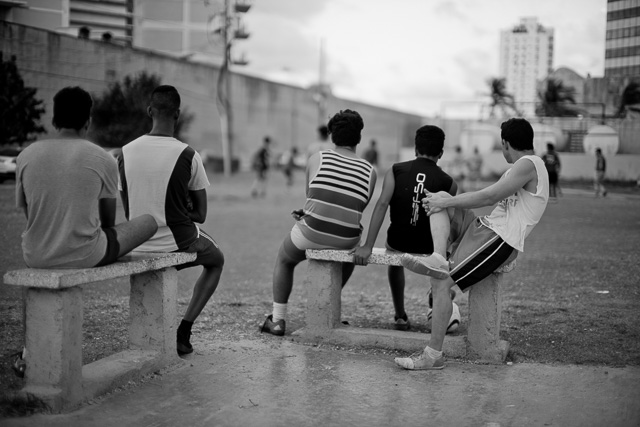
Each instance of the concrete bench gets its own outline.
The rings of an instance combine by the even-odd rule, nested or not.
[[[4,276],[4,284],[26,287],[26,334],[25,339],[27,368],[25,374],[25,386],[20,393],[30,394],[43,401],[55,412],[71,409],[88,400],[176,361],[177,273],[175,266],[195,260],[197,254],[187,253],[132,253],[107,266],[87,269],[26,269],[7,272]],[[82,286],[120,277],[130,277],[130,306],[129,349],[83,366],[82,359],[82,339],[83,305]]]
[[[293,340],[309,342],[384,348],[411,351],[422,350],[428,342],[430,334],[381,329],[345,327],[341,322],[341,274],[342,262],[352,262],[353,256],[346,250],[307,250],[306,254],[309,262],[306,283],[308,296],[305,328],[293,333]],[[504,273],[512,270],[515,266],[515,260],[469,289],[469,318],[466,338],[462,336],[447,336],[443,349],[448,356],[469,358],[489,363],[501,363],[505,360],[509,347],[508,343],[500,339],[501,303],[501,284]],[[368,264],[391,265],[401,266],[400,258],[402,254],[375,247]]]

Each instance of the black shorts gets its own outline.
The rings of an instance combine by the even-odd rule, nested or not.
[[[221,266],[224,264],[224,258],[222,253],[214,239],[202,230],[199,230],[198,239],[186,248],[177,250],[176,252],[196,253],[197,257],[195,261],[176,266],[176,270],[180,270],[189,267],[201,265],[206,268]]]
[[[115,228],[103,228],[102,230],[105,234],[107,238],[107,246],[105,255],[102,259],[96,266],[97,267],[107,265],[113,263],[117,260],[120,248]]]
[[[494,231],[483,225],[481,220],[471,210],[463,209],[455,209],[455,214],[451,224],[449,251],[452,253],[449,258],[451,270],[449,275],[462,291],[466,291],[469,287],[482,280],[499,268],[515,260],[519,252],[501,239]]]

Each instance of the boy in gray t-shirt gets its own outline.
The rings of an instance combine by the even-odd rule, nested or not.
[[[17,158],[16,183],[16,205],[25,212],[27,224],[22,243],[25,264],[34,268],[86,268],[109,264],[150,238],[158,228],[155,220],[149,215],[143,215],[128,222],[115,225],[117,182],[117,166],[115,160],[103,149],[85,139],[90,123],[92,100],[89,94],[79,87],[67,87],[55,94],[53,124],[58,132],[54,139],[36,142],[24,150]]]

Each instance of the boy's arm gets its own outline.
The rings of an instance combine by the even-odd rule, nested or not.
[[[458,188],[457,184],[454,179],[452,182],[452,184],[450,189],[448,192],[451,196],[455,196],[457,194]]]
[[[116,198],[100,198],[99,201],[99,214],[102,228],[109,228],[115,226],[116,210]]]
[[[202,190],[189,191],[189,195],[192,201],[193,206],[192,210],[188,212],[189,218],[193,221],[197,223],[202,224],[205,222],[207,214],[207,194],[205,189],[200,189]]]
[[[380,229],[383,222],[391,199],[393,195],[395,184],[395,180],[392,167],[386,173],[384,178],[382,191],[375,205],[369,225],[366,240],[364,244],[353,251],[354,255],[354,263],[358,265],[367,265],[367,264]]]
[[[509,173],[505,175],[498,181],[490,186],[478,191],[460,194],[454,197],[445,192],[433,193],[428,193],[423,201],[423,205],[429,208],[428,213],[431,214],[450,207],[455,208],[472,209],[490,206],[500,201],[513,194],[518,190],[524,187],[537,176],[535,167],[531,161],[523,161],[514,165]]]

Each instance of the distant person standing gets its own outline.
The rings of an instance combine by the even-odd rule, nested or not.
[[[376,146],[376,141],[372,139],[370,142],[370,145],[369,147],[362,157],[377,169],[378,165],[378,152]]]
[[[465,190],[463,184],[466,177],[466,169],[467,165],[463,156],[462,151],[460,146],[456,146],[454,156],[450,165],[449,169],[449,173],[452,178],[456,181],[458,188],[458,194],[463,193]]]
[[[293,172],[296,167],[296,163],[295,163],[297,155],[298,155],[298,151],[296,147],[292,147],[290,150],[284,153],[283,164],[283,172],[285,176],[286,180],[286,185],[289,187],[293,186],[294,180]]]
[[[323,125],[317,128],[318,134],[318,140],[310,144],[307,149],[307,158],[308,160],[311,156],[320,151],[332,148],[332,145],[329,140],[329,131],[327,125]]]
[[[269,149],[271,141],[269,136],[265,136],[263,140],[263,145],[254,155],[252,168],[256,173],[256,178],[252,186],[251,193],[252,197],[264,197],[266,194],[266,187],[267,175],[269,167],[270,157],[270,151]]]
[[[474,147],[473,153],[471,157],[467,160],[468,178],[469,183],[471,191],[475,191],[479,189],[481,176],[481,171],[483,163],[483,159],[479,152],[478,148]]]
[[[559,157],[555,150],[555,146],[551,143],[547,143],[547,151],[542,157],[544,164],[549,176],[550,192],[549,196],[552,201],[557,201],[557,195],[559,176],[561,165]]]
[[[601,148],[596,148],[596,158],[595,177],[594,182],[595,196],[597,197],[601,194],[604,198],[607,194],[607,191],[603,184],[605,174],[606,170],[606,160],[602,154]]]

